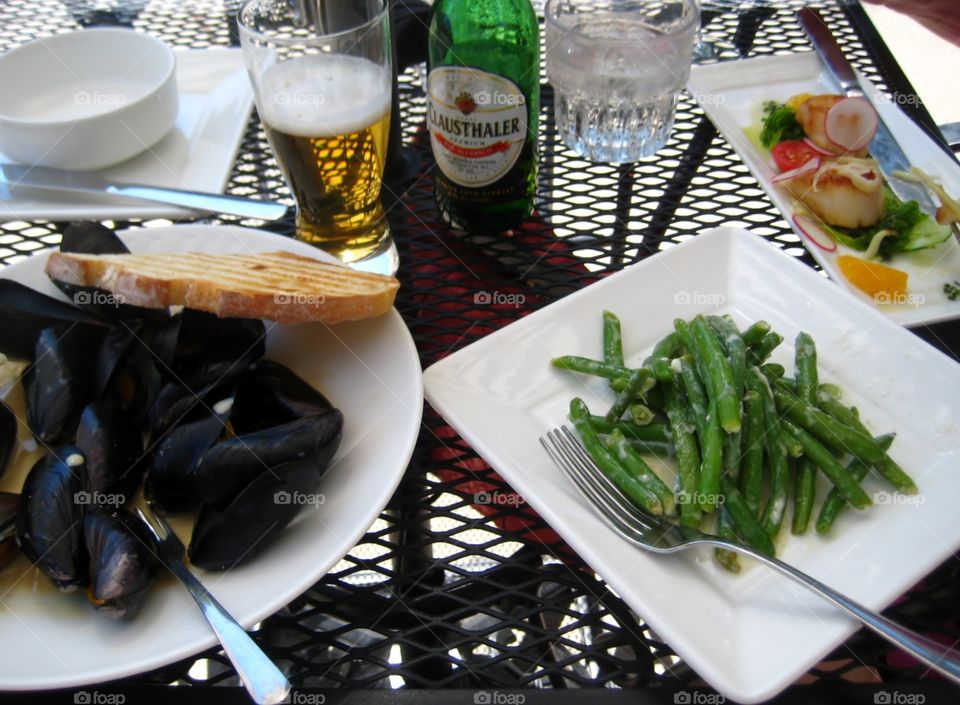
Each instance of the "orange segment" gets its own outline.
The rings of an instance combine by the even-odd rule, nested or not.
[[[865,260],[858,257],[847,255],[840,255],[836,260],[839,268],[850,283],[873,298],[889,301],[895,301],[906,295],[908,276],[906,272],[881,264]]]

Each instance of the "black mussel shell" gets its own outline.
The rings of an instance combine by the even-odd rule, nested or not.
[[[73,439],[83,408],[96,397],[95,368],[96,352],[107,329],[76,326],[69,328],[56,326],[45,328],[37,340],[34,362],[25,375],[24,384],[26,393],[28,425],[36,437],[46,444],[67,442]]]
[[[0,352],[12,358],[22,360],[32,360],[39,335],[44,328],[59,324],[69,327],[79,323],[84,326],[101,327],[105,325],[104,321],[95,315],[61,300],[50,297],[20,283],[6,279],[0,279],[0,318],[3,322],[4,332],[0,339]]]
[[[126,246],[112,230],[102,224],[92,221],[83,221],[71,225],[64,231],[60,246],[62,252],[97,255],[106,254],[126,254],[130,252]]]
[[[205,451],[213,445],[225,432],[230,399],[216,403],[213,407],[213,413],[191,422],[178,425],[164,435],[154,448],[146,470],[144,489],[146,498],[168,511],[181,511],[195,505],[198,499],[194,479],[194,471]]]
[[[124,304],[108,292],[92,287],[78,286],[54,280],[54,284],[77,305],[110,318],[131,319],[150,319],[165,318],[169,315],[165,309],[152,309]],[[69,226],[63,235],[60,247],[61,252],[98,255],[103,254],[129,254],[129,249],[112,230],[96,222],[86,221]]]
[[[12,493],[0,492],[0,569],[4,568],[14,560],[18,552],[16,541],[16,520],[19,509],[20,496]]]
[[[101,346],[97,359],[97,383],[98,395],[111,399],[139,420],[146,418],[153,403],[162,386],[162,377],[152,353],[138,334],[139,326],[123,325],[111,330]]]
[[[194,527],[187,555],[194,566],[210,570],[225,570],[248,561],[267,548],[298,513],[318,486],[319,480],[314,467],[309,463],[296,461],[275,467],[272,472],[261,474],[252,482],[222,511],[211,505],[203,505]]]
[[[220,384],[215,384],[194,390],[189,389],[181,383],[175,381],[164,384],[159,391],[144,420],[144,426],[150,433],[152,438],[161,438],[174,426],[192,422],[214,415],[213,408],[219,400],[232,398],[235,387],[235,377]]]
[[[231,422],[238,434],[256,431],[312,414],[333,409],[333,405],[317,390],[284,365],[268,359],[260,359],[244,372],[237,387],[233,409],[231,413]]]
[[[21,502],[17,520],[17,539],[23,553],[62,590],[71,591],[86,583],[88,563],[83,536],[83,518],[89,498],[86,486],[86,466],[80,450],[73,446],[58,446],[36,463],[26,477],[21,494]]]
[[[133,498],[142,479],[145,463],[141,461],[144,451],[142,434],[132,417],[111,401],[98,401],[88,405],[82,413],[76,436],[76,444],[83,454],[87,463],[88,489],[96,503],[99,496],[112,505],[121,505]]]
[[[15,414],[4,401],[0,400],[0,477],[4,474],[13,455],[17,445],[18,429],[18,423]]]
[[[119,325],[109,329],[96,355],[96,394],[102,397],[118,369],[127,356],[135,340],[135,330]]]
[[[142,339],[156,359],[158,367],[166,372],[172,368],[177,347],[177,343],[183,318],[182,314],[167,317],[164,321],[153,322],[144,327],[141,332]]]
[[[262,320],[231,318],[219,318],[215,315],[190,309],[184,309],[181,314],[181,322],[173,366],[174,376],[189,388],[194,390],[212,385],[218,385],[238,376],[254,361],[262,357],[265,351],[266,330]]]
[[[140,522],[124,511],[109,512],[97,507],[90,507],[84,518],[85,547],[89,556],[89,575],[88,598],[100,613],[115,619],[130,618],[138,612],[158,572],[156,543]]]
[[[302,418],[264,430],[226,439],[210,447],[203,455],[194,472],[194,486],[202,501],[223,509],[233,501],[245,487],[262,474],[271,472],[275,467],[292,462],[300,462],[314,469],[315,477],[319,480],[340,444],[343,418],[341,412],[335,409]]]

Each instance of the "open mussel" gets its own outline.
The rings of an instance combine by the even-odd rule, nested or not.
[[[189,560],[196,566],[210,570],[225,570],[248,561],[267,547],[295,517],[316,491],[318,480],[316,469],[307,463],[295,461],[278,466],[254,479],[228,506],[220,510],[209,504],[203,506],[195,524],[188,551]]]
[[[138,323],[125,323],[110,330],[99,349],[96,362],[96,382],[97,396],[110,399],[132,415],[139,421],[146,417],[162,386],[162,377],[155,361],[155,355],[141,336],[144,327]]]
[[[140,483],[145,465],[141,460],[144,450],[141,432],[130,415],[111,401],[98,401],[88,405],[82,413],[76,436],[76,444],[85,457],[87,465],[88,489],[93,497],[111,497],[116,499],[110,504],[123,504],[132,499]]]
[[[205,452],[194,470],[194,486],[202,501],[223,510],[252,482],[261,474],[270,473],[277,467],[285,464],[299,463],[312,468],[318,481],[339,446],[343,421],[341,412],[334,409],[301,418],[271,428],[226,439],[212,446]]]
[[[14,359],[23,360],[32,360],[39,335],[43,329],[57,324],[66,328],[87,327],[104,328],[105,322],[96,315],[58,299],[46,295],[13,280],[0,279],[0,319],[4,324],[3,334],[0,338],[0,352]]]
[[[4,568],[14,560],[18,552],[16,541],[16,521],[19,509],[20,499],[19,495],[0,491],[0,569]]]
[[[147,499],[168,511],[181,511],[195,505],[198,500],[194,479],[194,471],[204,454],[225,432],[232,399],[227,398],[214,404],[209,414],[202,415],[199,419],[176,425],[159,440],[149,458],[144,484],[144,491]]]
[[[134,616],[140,608],[146,595],[158,572],[157,547],[153,538],[140,521],[124,511],[113,512],[92,506],[85,515],[83,524],[86,550],[89,556],[89,575],[88,598],[98,611],[112,618],[128,618]]]
[[[243,373],[236,390],[235,400],[231,416],[231,423],[238,434],[256,431],[313,414],[332,410],[333,406],[322,394],[284,365],[268,359],[259,359]]]
[[[212,385],[222,384],[229,379],[237,377],[254,361],[262,357],[265,351],[266,330],[263,321],[258,319],[219,318],[215,315],[186,308],[182,313],[177,344],[172,367],[174,376],[192,391]]]
[[[17,540],[24,554],[62,590],[71,591],[86,583],[88,566],[83,536],[83,520],[88,498],[85,460],[80,450],[73,446],[59,446],[38,461],[27,475],[21,493],[21,503],[17,519]]]
[[[187,309],[150,331],[149,344],[153,355],[164,373],[163,383],[149,408],[144,424],[153,437],[163,436],[174,425],[202,417],[217,401],[233,396],[239,378],[252,363],[263,355],[265,348],[265,330],[262,320],[220,319],[210,314]]]
[[[33,364],[25,374],[24,383],[26,393],[28,425],[36,437],[46,444],[62,443],[72,439],[84,407],[96,397],[94,363],[105,329],[53,326],[44,329],[37,340]]]

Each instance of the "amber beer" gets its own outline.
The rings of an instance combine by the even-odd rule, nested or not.
[[[313,55],[278,63],[265,72],[260,100],[262,121],[277,160],[297,203],[297,237],[320,247],[346,262],[362,260],[377,252],[387,238],[388,228],[380,197],[380,191],[388,141],[391,91],[390,76],[384,68],[366,59],[345,55]]]

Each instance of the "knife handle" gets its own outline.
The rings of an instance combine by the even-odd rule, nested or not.
[[[864,95],[859,81],[853,68],[843,53],[835,38],[817,10],[809,7],[805,7],[797,12],[798,21],[819,53],[827,68],[839,84],[844,94],[849,95]]]

